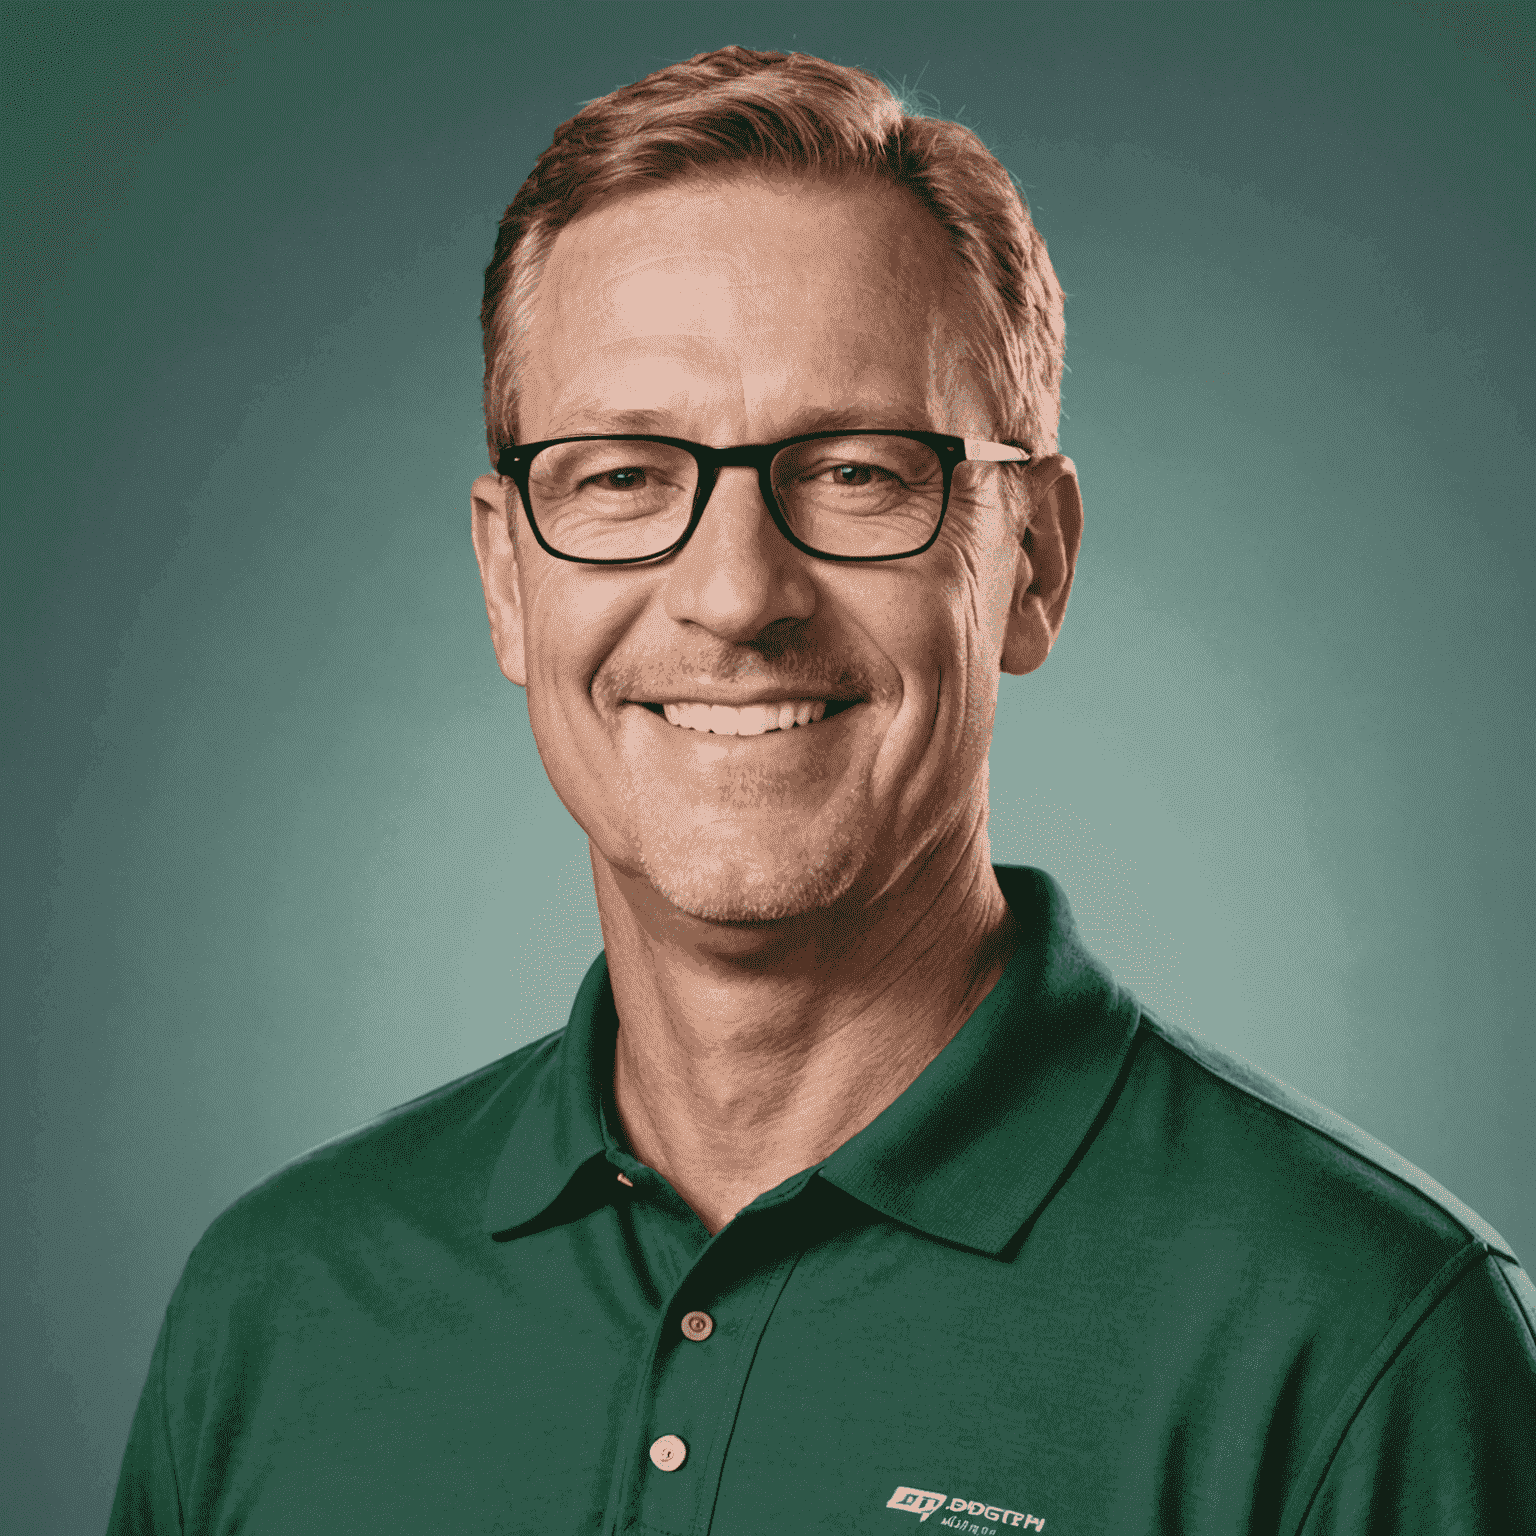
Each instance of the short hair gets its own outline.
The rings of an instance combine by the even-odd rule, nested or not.
[[[1064,345],[1063,296],[1044,243],[1010,174],[971,130],[955,122],[912,115],[885,84],[864,71],[798,53],[763,52],[732,45],[673,64],[591,102],[559,128],[503,216],[486,276],[481,315],[485,359],[484,406],[491,459],[517,440],[518,338],[524,334],[535,286],[560,230],[599,201],[694,177],[754,169],[841,178],[863,175],[905,186],[931,211],[948,236],[970,291],[962,326],[968,358],[994,416],[991,431],[1039,455],[1056,450]]]

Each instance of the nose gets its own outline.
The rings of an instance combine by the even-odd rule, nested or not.
[[[686,545],[670,561],[665,593],[665,612],[677,622],[697,624],[727,643],[742,644],[756,639],[772,626],[803,622],[815,611],[816,589],[808,568],[810,559],[794,548],[780,533],[761,494],[756,472],[746,467],[723,467],[699,524]]]

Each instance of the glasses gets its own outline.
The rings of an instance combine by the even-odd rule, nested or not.
[[[597,565],[622,565],[661,559],[680,549],[697,528],[722,467],[755,468],[763,498],[782,536],[805,554],[831,561],[886,561],[921,554],[936,541],[947,508],[954,469],[958,462],[1029,463],[1032,455],[1016,446],[922,431],[858,430],[806,434],[771,444],[714,448],[674,438],[648,435],[580,436],[506,447],[498,456],[497,471],[515,481],[536,540],[547,553],[564,560]]]

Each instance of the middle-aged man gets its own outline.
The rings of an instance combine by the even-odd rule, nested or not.
[[[1072,464],[1056,451],[1063,302],[1044,248],[1006,172],[963,127],[910,117],[872,77],[806,57],[721,49],[591,103],[558,132],[504,218],[483,306],[492,473],[474,484],[474,536],[498,659],[526,699],[550,780],[589,838],[604,945],[564,1029],[305,1156],[236,1202],[198,1243],[168,1310],[126,1456],[112,1523],[116,1533],[640,1532],[652,1536],[910,1532],[925,1523],[976,1533],[1511,1532],[1536,1528],[1536,1293],[1497,1233],[1415,1169],[1329,1113],[1149,1016],[1080,946],[1062,893],[1043,872],[989,863],[986,762],[1000,675],[1040,667],[1063,622],[1083,518]]]

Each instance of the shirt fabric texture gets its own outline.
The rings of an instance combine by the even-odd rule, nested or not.
[[[1511,1532],[1536,1530],[1536,1293],[1499,1234],[1424,1175],[1350,1124],[1140,1007],[1081,946],[1061,890],[1040,870],[998,868],[1021,938],[1001,980],[941,1053],[884,1112],[822,1162],[763,1194],[713,1238],[666,1182],[627,1151],[611,1096],[617,1018],[603,956],[588,971],[566,1028],[303,1156],[234,1202],[194,1248],[167,1310],[130,1435],[109,1528],[113,1536],[558,1532],[675,1536],[968,1531],[1259,1533]]]

